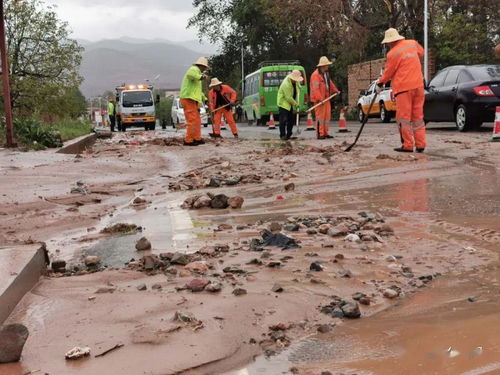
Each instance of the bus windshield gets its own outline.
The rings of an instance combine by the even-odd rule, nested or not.
[[[153,106],[153,102],[152,95],[150,91],[124,91],[123,94],[123,107],[142,107]]]

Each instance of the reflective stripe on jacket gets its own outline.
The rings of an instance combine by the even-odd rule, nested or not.
[[[339,91],[331,79],[329,83],[330,90],[327,93],[327,86],[322,74],[317,68],[311,76],[310,83],[310,88],[311,102],[318,103],[326,99],[330,96]]]
[[[187,71],[183,79],[181,86],[180,99],[190,99],[202,104],[206,98],[203,92],[202,85],[202,73],[199,67],[193,64]]]
[[[401,92],[420,88],[424,86],[421,59],[424,55],[423,47],[416,40],[402,40],[397,42],[395,46],[388,52],[385,70],[383,75],[378,82],[385,83],[392,80],[392,88],[395,95]]]
[[[281,84],[278,91],[277,102],[278,106],[287,110],[290,111],[292,107],[297,105],[297,102],[295,98],[293,98],[294,91],[293,84],[292,80],[288,77],[286,77]],[[301,87],[299,83],[295,83],[297,92],[300,92]]]
[[[230,87],[230,86],[222,84],[220,93],[228,103],[233,102],[235,102],[237,98],[237,94],[235,90]],[[212,112],[215,108],[217,99],[217,92],[213,89],[212,88],[209,92],[209,107]]]

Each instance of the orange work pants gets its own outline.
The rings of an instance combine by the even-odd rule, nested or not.
[[[237,135],[238,131],[235,120],[233,115],[232,110],[224,108],[219,110],[215,112],[214,117],[214,134],[216,134],[220,135],[222,117],[223,115],[230,128],[233,134],[233,135]]]
[[[202,139],[201,136],[201,119],[199,111],[199,104],[197,101],[190,99],[181,99],[181,104],[184,110],[185,117],[186,123],[186,127],[185,142],[190,143],[194,141],[198,141]]]
[[[315,113],[317,126],[317,130],[319,137],[328,135],[329,131],[329,122],[331,119],[331,104],[329,101],[324,104],[320,106],[315,109]]]
[[[403,144],[403,149],[413,151],[415,144],[418,149],[424,149],[426,146],[426,135],[425,124],[423,118],[423,112],[425,97],[424,90],[423,88],[419,88],[396,94],[396,105],[397,107],[396,120],[398,124]]]

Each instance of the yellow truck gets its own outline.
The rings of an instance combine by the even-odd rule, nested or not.
[[[160,98],[158,94],[155,100],[153,97],[153,86],[145,84],[131,85],[124,85],[116,88],[116,118],[117,126],[119,131],[126,131],[126,127],[144,127],[145,130],[154,130],[156,125],[156,111],[155,104],[159,104]]]

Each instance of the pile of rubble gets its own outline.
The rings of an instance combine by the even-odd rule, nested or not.
[[[204,195],[196,195],[189,197],[185,200],[181,206],[181,208],[186,209],[200,209],[204,208],[223,209],[230,208],[237,209],[241,208],[244,202],[243,198],[239,196],[229,197],[224,194],[219,194],[215,195],[211,193],[207,193]]]

